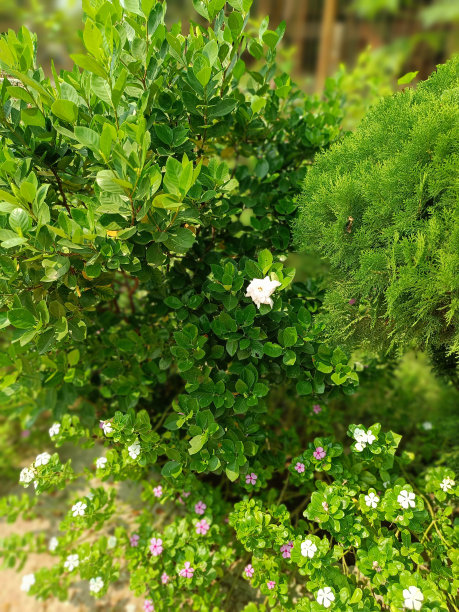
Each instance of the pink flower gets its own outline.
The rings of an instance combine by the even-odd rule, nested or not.
[[[291,556],[291,549],[289,545],[290,544],[285,544],[280,547],[280,552],[282,553],[282,557],[285,558],[290,558]]]
[[[162,539],[158,538],[152,538],[150,541],[150,552],[151,552],[153,556],[158,556],[163,552]]]
[[[299,462],[297,462],[295,466],[295,470],[299,473],[303,473],[305,471],[305,467],[303,463]]]
[[[322,410],[321,406],[317,404],[315,405],[313,405],[313,412],[316,414],[320,413]]]
[[[316,459],[320,460],[324,458],[326,455],[326,451],[321,447],[317,447],[313,453],[313,455]]]
[[[194,507],[195,511],[198,515],[203,515],[207,507],[206,504],[202,501],[198,501],[195,505]]]
[[[196,528],[196,533],[199,534],[206,535],[207,532],[210,528],[210,524],[208,523],[206,519],[203,519],[197,523]]]
[[[356,299],[355,298],[351,298],[348,303],[350,304],[348,305],[354,305],[356,303]]]
[[[188,578],[192,578],[195,570],[190,566],[190,562],[186,561],[184,565],[184,568],[179,571],[179,575],[182,577]]]
[[[268,589],[272,590],[272,588],[273,590],[276,584],[275,581],[268,581],[267,584]]]
[[[30,435],[30,430],[23,430],[21,433],[21,437],[24,438],[28,438]]]
[[[251,474],[247,474],[246,477],[246,484],[248,484],[255,485],[258,477],[255,473],[252,472]]]
[[[183,491],[183,493],[182,494],[184,498],[186,498],[190,496],[191,492]]]
[[[154,606],[153,601],[148,599],[144,601],[144,612],[154,612]]]
[[[137,547],[139,542],[140,536],[137,534],[133,534],[130,538],[130,543],[132,547]]]
[[[254,569],[251,564],[248,564],[244,569],[244,571],[247,577],[250,578],[252,577],[254,573]]]
[[[163,572],[162,576],[161,574],[161,578],[162,584],[167,584],[169,580],[169,577],[166,572]]]
[[[163,486],[159,485],[153,489],[153,492],[154,496],[158,498],[161,497],[161,496],[163,492],[162,487]]]

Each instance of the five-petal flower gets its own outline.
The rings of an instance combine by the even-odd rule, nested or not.
[[[325,608],[329,608],[335,599],[335,595],[330,587],[325,587],[321,589],[320,588],[317,594],[316,599],[319,604],[324,606]]]
[[[410,507],[413,508],[415,507],[415,494],[412,492],[405,490],[401,490],[400,493],[397,498],[397,502],[399,503],[402,508],[407,509]]]
[[[302,556],[310,558],[313,558],[316,552],[317,552],[317,548],[316,544],[311,541],[310,539],[307,539],[301,543],[301,552]]]
[[[371,492],[367,495],[365,495],[365,502],[367,506],[368,507],[372,508],[376,508],[380,500],[380,498],[373,492]]]
[[[414,586],[409,586],[408,588],[403,590],[404,605],[407,609],[416,610],[420,610],[424,599],[422,592],[418,587]]]

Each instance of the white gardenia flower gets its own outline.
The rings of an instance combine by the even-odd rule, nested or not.
[[[319,590],[316,597],[317,602],[322,605],[326,608],[330,607],[330,606],[335,599],[335,596],[330,587],[325,587]]]
[[[95,578],[91,578],[89,582],[89,588],[90,592],[97,593],[103,588],[104,584],[103,578],[99,576]]]
[[[358,452],[362,452],[366,446],[367,445],[363,442],[356,442],[355,447],[355,448]]]
[[[307,539],[301,543],[301,555],[312,559],[317,551],[317,546],[309,539]]]
[[[88,505],[83,502],[79,501],[77,503],[72,506],[72,513],[74,517],[80,516],[84,516],[87,506]]]
[[[51,459],[51,455],[49,453],[45,452],[40,454],[36,457],[35,464],[36,467],[41,466],[47,465],[50,459]]]
[[[128,447],[128,452],[131,458],[135,460],[140,454],[141,449],[140,445],[141,444],[137,441]]]
[[[49,435],[51,438],[58,435],[61,427],[61,424],[59,423],[54,423],[49,429]]]
[[[380,500],[380,498],[373,492],[371,492],[367,495],[365,495],[365,502],[368,507],[372,508],[376,508]]]
[[[35,584],[35,576],[32,572],[31,574],[23,575],[20,589],[25,592],[27,592],[30,590],[31,586]]]
[[[415,495],[413,492],[405,491],[407,490],[402,490],[398,496],[397,499],[398,502],[402,508],[407,509],[410,507],[413,508],[415,507]]]
[[[270,297],[278,286],[282,285],[279,281],[270,279],[268,275],[263,279],[253,279],[249,284],[246,291],[246,297],[250,297],[259,309],[262,303],[273,307],[273,302]]]
[[[455,481],[452,479],[448,477],[444,479],[443,480],[440,484],[441,489],[445,492],[448,492],[454,485],[455,487]]]
[[[28,486],[35,476],[35,471],[33,467],[28,467],[30,468],[23,468],[20,473],[19,480],[20,483],[26,484],[26,486]]]
[[[79,555],[77,554],[71,554],[73,555],[69,555],[64,563],[64,568],[71,572],[72,571],[79,566]]]
[[[426,431],[432,430],[433,426],[431,422],[427,421],[426,421],[422,423],[423,430],[424,429]]]
[[[407,588],[409,589],[404,589],[403,592],[404,601],[404,605],[407,609],[416,610],[420,610],[424,599],[422,592],[417,586],[411,586]]]
[[[54,552],[56,549],[58,545],[58,538],[56,537],[52,537],[49,541],[48,547],[49,551]]]
[[[101,457],[96,460],[96,468],[98,469],[104,469],[107,463],[107,458],[105,457]]]
[[[113,432],[113,427],[111,422],[109,421],[104,421],[102,426],[104,434],[107,436],[109,434]]]
[[[110,549],[114,548],[115,547],[117,542],[117,538],[114,536],[109,536],[107,542],[107,548]]]

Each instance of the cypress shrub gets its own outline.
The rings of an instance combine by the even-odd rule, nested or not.
[[[429,350],[434,359],[445,370],[454,370],[459,346],[458,313],[459,295],[458,121],[458,58],[454,57],[414,90],[409,88],[382,100],[366,115],[357,130],[319,156],[306,178],[300,204],[301,212],[296,227],[297,245],[328,259],[333,276],[325,298],[327,334],[336,341],[346,341],[351,348],[359,345],[379,349],[403,349],[410,345]]]

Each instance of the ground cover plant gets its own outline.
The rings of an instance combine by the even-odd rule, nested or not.
[[[297,196],[315,154],[340,136],[339,93],[330,89],[322,101],[305,95],[276,66],[274,57],[284,29],[270,30],[267,18],[255,32],[249,22],[250,0],[193,1],[203,25],[192,22],[188,32],[164,26],[165,3],[147,0],[83,2],[86,14],[82,37],[87,53],[73,55],[74,69],[47,78],[35,64],[36,39],[25,27],[0,39],[0,66],[4,74],[0,92],[0,257],[2,298],[1,411],[28,429],[46,430],[41,451],[18,475],[26,494],[2,499],[0,512],[10,520],[31,512],[41,497],[78,481],[87,481],[86,493],[74,496],[50,541],[34,533],[4,538],[0,551],[7,565],[21,567],[29,552],[51,552],[56,562],[22,578],[22,589],[37,598],[67,598],[69,586],[80,578],[94,597],[100,598],[127,571],[132,591],[144,598],[144,610],[300,610],[455,609],[457,559],[451,501],[457,492],[454,469],[441,463],[418,473],[410,468],[410,456],[396,451],[401,437],[374,422],[349,424],[347,438],[336,438],[330,404],[357,389],[358,368],[341,349],[325,344],[318,316],[323,294],[313,279],[296,283],[288,260]],[[76,471],[59,449],[72,442],[84,453],[92,445],[101,450],[92,469]],[[141,510],[130,511],[119,502],[119,482],[141,483]]]

